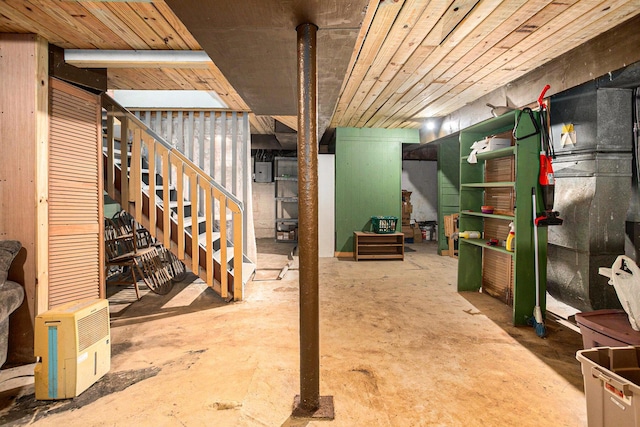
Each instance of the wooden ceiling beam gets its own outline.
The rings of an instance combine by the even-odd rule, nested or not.
[[[141,17],[137,12],[142,5],[143,4],[119,2],[107,2],[106,7],[120,22],[124,26],[129,29],[127,34],[133,34],[145,43],[147,49],[177,49],[183,47],[172,38],[166,37],[163,33],[162,35],[157,31],[162,25],[156,22],[152,22],[153,26],[146,20]]]
[[[137,16],[138,20],[149,24],[150,29],[159,37],[159,42],[164,44],[168,49],[185,50],[192,50],[190,43],[183,39],[181,33],[180,35],[160,11],[157,4],[152,3],[129,3],[130,8]],[[199,48],[195,50],[201,50]]]
[[[249,117],[250,123],[254,131],[251,133],[266,134],[274,134],[275,132],[274,119],[270,116],[260,116],[250,113]]]
[[[290,128],[297,131],[298,123],[298,117],[296,116],[273,116],[274,119],[277,120],[285,125]]]
[[[564,44],[552,43],[544,43],[543,32],[528,27],[533,31],[512,48],[484,64],[481,60],[473,61],[472,68],[477,70],[470,79],[457,78],[450,82],[438,85],[430,85],[428,89],[417,95],[413,94],[413,98],[402,106],[403,113],[398,116],[411,117],[419,113],[421,117],[441,116],[450,113],[453,109],[460,108],[471,99],[476,99],[481,96],[539,66],[556,56],[565,53],[568,45],[573,46],[579,45],[592,36],[593,32],[600,33],[604,30],[602,26],[596,23],[602,15],[616,14],[616,10],[626,15],[624,4],[628,0],[619,0],[617,4],[605,3],[614,7],[607,9],[604,3],[595,6],[580,3],[564,9],[563,13],[552,16],[548,22],[541,25],[547,31],[551,29],[559,40],[563,40]],[[579,13],[581,25],[566,27],[567,18]],[[547,58],[539,54],[537,60],[529,60],[548,44],[546,51],[554,50],[554,53]],[[380,126],[397,126],[401,119],[379,122]],[[572,38],[571,32],[577,28],[581,28],[582,40]],[[466,102],[461,102],[460,93],[465,93]],[[509,64],[508,68],[500,67],[500,64]],[[473,92],[477,98],[469,98]],[[445,105],[439,109],[438,105]]]
[[[167,22],[175,31],[178,36],[184,41],[188,50],[202,50],[202,48],[193,36],[178,18],[173,11],[163,0],[153,2],[155,7]]]
[[[421,111],[429,101],[437,98],[465,81],[461,74],[468,66],[476,66],[480,68],[487,64],[490,56],[496,57],[505,50],[498,48],[503,39],[515,33],[521,38],[526,37],[526,32],[518,30],[522,28],[532,28],[531,20],[547,7],[552,0],[529,0],[505,4],[496,10],[487,20],[494,24],[498,23],[492,30],[474,33],[471,38],[481,40],[472,45],[468,42],[461,43],[452,50],[451,56],[434,68],[433,72],[423,79],[426,89],[419,95],[419,100],[413,99],[410,108],[419,102]],[[544,25],[552,16],[556,16],[561,10],[554,9],[555,13],[547,17],[545,21],[538,21],[538,25]],[[405,118],[393,121],[390,126],[396,126]],[[569,7],[570,0],[566,3],[563,3],[564,7]],[[431,83],[426,79],[431,78]]]
[[[402,47],[407,45],[406,39],[408,38],[424,13],[427,7],[426,3],[421,1],[412,0],[406,2],[397,18],[393,23],[392,27],[381,48],[378,56],[368,69],[347,109],[347,115],[352,117],[346,125],[354,128],[357,124],[359,116],[357,113],[365,99],[369,97],[374,86],[381,77],[388,66],[392,59]]]
[[[562,40],[566,42],[561,44],[545,40],[543,31],[531,36],[502,55],[496,60],[479,70],[473,75],[474,85],[462,91],[453,90],[443,96],[441,103],[425,110],[426,114],[445,115],[463,106],[457,98],[461,96],[467,99],[477,99],[500,85],[495,82],[510,82],[532,70],[567,52],[570,46],[579,46],[592,38],[593,34],[600,34],[609,30],[625,17],[630,17],[640,12],[632,1],[619,0],[614,2],[607,1],[586,10],[585,3],[579,3],[545,26],[556,29],[554,40]],[[572,18],[576,26],[566,26],[567,21]],[[510,65],[507,67],[499,67],[500,63]]]
[[[143,50],[150,49],[150,45],[144,40],[124,22],[120,18],[117,14],[113,12],[109,6],[109,3],[97,3],[87,2],[83,4],[86,9],[90,13],[104,25],[110,28],[115,32],[127,43],[129,48]]]
[[[534,31],[530,33],[518,43],[498,56],[489,59],[483,68],[480,61],[468,68],[461,76],[475,84],[466,87],[454,88],[448,93],[444,94],[438,103],[434,103],[424,110],[425,114],[432,114],[445,115],[463,106],[456,102],[454,95],[458,96],[463,93],[467,94],[476,93],[476,99],[496,88],[496,82],[507,82],[515,79],[547,62],[549,58],[541,58],[538,62],[531,61],[523,63],[533,56],[540,55],[540,51],[546,52],[545,46],[568,49],[567,44],[551,43],[543,43],[546,32],[549,28],[560,41],[569,36],[569,29],[565,24],[570,17],[579,16],[577,20],[582,24],[581,28],[589,34],[602,32],[594,26],[591,13],[601,9],[581,2],[576,4],[553,17],[543,25],[545,31]],[[510,77],[506,76],[498,70],[505,70],[504,65],[500,66],[499,64],[508,64]],[[489,84],[494,86],[489,89]],[[503,80],[507,77],[511,80]]]
[[[348,86],[352,86],[352,79],[350,78],[353,73],[354,69],[361,51],[362,51],[367,34],[371,27],[375,14],[379,0],[369,0],[363,21],[360,28],[352,54],[341,86],[336,104],[336,112],[340,107],[340,103],[343,98],[343,95]]]
[[[56,28],[56,24],[51,22],[51,19],[46,17],[39,8],[31,8],[24,2],[17,3],[19,4],[4,8],[1,15],[3,19],[7,19],[14,24],[24,28],[26,32],[30,32],[39,35],[51,43],[61,47],[71,47],[68,38],[64,35],[73,36],[62,29]]]
[[[54,5],[50,5],[48,9],[51,10],[58,8],[62,9],[66,14],[74,20],[82,24],[86,31],[79,34],[89,34],[88,38],[95,37],[94,47],[97,48],[121,49],[130,48],[128,44],[122,39],[122,37],[114,32],[111,27],[106,25],[94,15],[80,2],[63,1],[58,2]],[[82,48],[78,44],[72,48]]]
[[[372,23],[370,27],[351,74],[348,80],[353,83],[346,86],[341,97],[349,101],[353,98],[370,65],[374,60],[378,53],[386,37],[404,2],[404,0],[396,2],[392,2],[384,5],[378,4]],[[345,109],[349,105],[338,105],[334,113],[335,121],[341,124],[341,119],[346,113]],[[377,31],[370,31],[373,27]]]
[[[406,103],[412,98],[411,94],[426,87],[423,76],[432,76],[428,74],[459,44],[463,42],[465,38],[483,30],[483,23],[501,4],[503,0],[488,0],[480,3],[442,44],[439,44],[442,31],[442,23],[439,23],[429,35],[428,40],[429,45],[435,42],[436,47],[431,53],[420,65],[416,71],[402,80],[394,84],[397,88],[388,98],[384,104],[372,116],[367,122],[367,126],[376,127],[384,127],[383,123],[392,115],[399,112]],[[409,97],[405,95],[409,92]]]
[[[349,84],[353,93],[358,91],[367,92],[365,97],[355,109],[354,114],[361,118],[364,111],[371,109],[376,110],[384,103],[383,99],[394,91],[387,88],[398,73],[407,73],[416,58],[420,58],[419,64],[434,47],[426,47],[422,44],[437,23],[441,13],[448,7],[452,0],[438,0],[430,2],[429,7],[424,9],[422,14],[415,25],[411,30],[404,43],[393,56],[390,62],[379,76],[372,76],[377,78],[369,90],[358,88],[365,81],[361,76],[357,79],[349,78]],[[343,119],[346,115],[334,115],[333,126],[349,126],[350,118]],[[337,111],[350,108],[351,98],[341,97],[339,101]],[[370,27],[369,32],[378,32]],[[372,23],[372,27],[378,24]]]

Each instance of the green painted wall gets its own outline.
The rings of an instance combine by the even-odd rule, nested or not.
[[[459,134],[455,133],[439,140],[438,153],[438,244],[439,254],[448,249],[448,242],[445,237],[444,216],[459,212],[460,168],[460,155]]]
[[[371,216],[381,215],[388,216],[396,216],[398,220],[397,230],[400,231],[401,212],[402,143],[419,143],[419,133],[417,129],[381,129],[359,128],[336,128],[336,252],[353,252],[353,231],[371,231]]]

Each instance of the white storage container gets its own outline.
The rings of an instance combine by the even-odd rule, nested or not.
[[[576,357],[581,363],[584,380],[585,395],[586,399],[588,427],[606,427],[611,426],[620,427],[640,425],[640,402],[636,402],[640,397],[640,365],[639,360],[640,346],[628,346],[626,347],[600,347],[578,351]]]

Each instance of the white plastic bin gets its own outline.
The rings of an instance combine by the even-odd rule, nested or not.
[[[600,347],[578,351],[576,357],[581,363],[587,408],[588,427],[614,427],[640,426],[640,402],[636,402],[640,397],[640,365],[639,360],[640,346],[629,346],[625,347]]]

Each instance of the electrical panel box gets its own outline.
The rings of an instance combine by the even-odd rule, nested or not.
[[[273,181],[272,168],[272,162],[255,162],[255,182],[264,183],[269,183]]]

